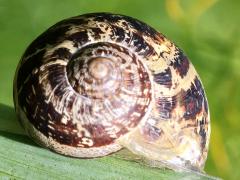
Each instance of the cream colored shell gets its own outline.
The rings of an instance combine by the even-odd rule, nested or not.
[[[21,123],[29,135],[39,144],[52,150],[65,155],[84,158],[104,156],[117,151],[124,147],[135,153],[148,159],[153,160],[191,169],[202,170],[207,156],[210,132],[210,121],[207,101],[202,84],[192,64],[180,49],[160,33],[144,23],[130,17],[105,13],[95,13],[75,17],[64,20],[51,27],[34,41],[26,50],[17,68],[14,84],[14,98],[15,108]]]

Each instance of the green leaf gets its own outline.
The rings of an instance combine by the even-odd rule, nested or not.
[[[171,170],[154,168],[144,165],[141,161],[137,162],[132,158],[126,157],[124,160],[124,154],[119,153],[101,158],[89,159],[80,159],[68,157],[60,155],[38,146],[30,139],[26,136],[19,125],[15,116],[14,109],[11,107],[0,103],[0,115],[1,113],[0,122],[0,178],[33,179],[108,179],[178,179],[182,178],[193,179],[210,179],[212,178],[205,175],[191,172],[175,172]]]

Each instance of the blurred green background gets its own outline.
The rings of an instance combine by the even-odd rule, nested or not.
[[[61,19],[85,13],[94,12],[110,12],[123,14],[131,16],[141,20],[145,22],[161,32],[183,49],[191,60],[201,77],[207,94],[210,107],[212,131],[209,154],[205,169],[208,174],[228,179],[240,179],[240,124],[239,120],[240,116],[240,26],[240,0],[145,0],[147,1],[135,0],[130,1],[124,0],[109,0],[103,1],[91,0],[43,0],[39,1],[25,0],[0,0],[0,103],[6,105],[13,106],[12,93],[12,85],[15,69],[20,58],[25,49],[30,42],[46,29]],[[4,115],[4,110],[0,110],[0,116],[11,117],[14,115]],[[0,127],[1,130],[5,129]]]

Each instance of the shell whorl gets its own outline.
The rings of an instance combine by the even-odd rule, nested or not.
[[[206,159],[208,147],[210,129],[208,107],[203,87],[193,66],[183,52],[161,34],[142,22],[126,16],[104,13],[94,13],[75,17],[64,20],[54,25],[36,39],[28,48],[23,56],[16,72],[14,87],[14,99],[16,111],[20,118],[20,122],[31,137],[40,144],[62,154],[79,157],[95,157],[107,155],[120,149],[124,146],[136,153],[150,158],[183,166],[189,166],[198,169],[202,169]]]

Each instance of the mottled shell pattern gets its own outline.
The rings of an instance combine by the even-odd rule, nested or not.
[[[14,84],[14,101],[16,111],[22,125],[30,137],[39,144],[54,151],[65,155],[84,158],[104,156],[117,151],[124,147],[137,154],[151,160],[155,160],[193,169],[202,170],[207,156],[210,132],[210,123],[207,100],[200,79],[193,66],[181,50],[160,33],[144,23],[133,18],[121,15],[105,13],[95,13],[78,16],[64,20],[54,25],[32,42],[24,54],[17,68]]]

